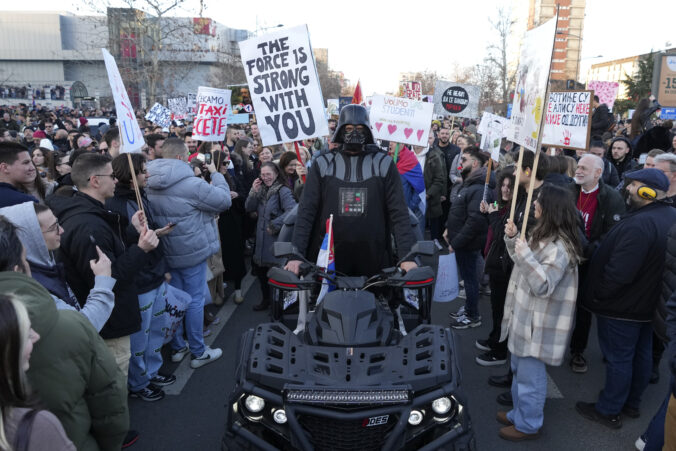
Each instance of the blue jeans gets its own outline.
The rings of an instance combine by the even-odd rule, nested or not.
[[[513,409],[507,412],[507,417],[514,425],[518,431],[528,434],[538,433],[543,424],[544,416],[544,408],[547,391],[547,376],[545,363],[533,357],[519,357],[511,354],[511,366],[513,377],[511,390],[513,401]]]
[[[160,286],[148,292],[138,295],[141,318],[141,330],[131,335],[130,340],[131,355],[128,378],[129,387],[131,391],[139,391],[147,386],[150,379],[156,375],[163,363],[161,352],[164,339],[164,330],[167,323],[166,308],[167,286],[165,281]]]
[[[189,294],[191,298],[191,302],[187,307],[183,325],[179,326],[171,343],[171,347],[175,350],[183,349],[186,345],[185,341],[183,337],[185,329],[191,354],[195,357],[199,357],[204,353],[205,349],[203,334],[204,309],[207,265],[205,261],[193,267],[171,270],[171,285]]]
[[[647,429],[642,436],[645,440],[646,444],[644,451],[660,451],[663,449],[665,436],[665,420],[669,402],[672,394],[671,388],[670,388],[664,401],[652,419]]]
[[[607,361],[606,370],[605,385],[596,404],[596,409],[601,413],[607,415],[616,415],[620,413],[624,405],[638,409],[640,405],[641,397],[648,384],[652,368],[652,323],[622,320],[609,318],[597,315],[597,325],[600,348]]]
[[[464,282],[464,286],[466,295],[466,300],[465,309],[469,317],[476,317],[479,315],[478,305],[479,293],[479,283],[477,269],[477,264],[479,257],[479,251],[454,250],[459,273]]]

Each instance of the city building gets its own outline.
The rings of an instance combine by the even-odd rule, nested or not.
[[[534,28],[556,16],[557,4],[559,8],[559,21],[557,26],[551,70],[551,80],[558,80],[563,81],[568,80],[579,81],[579,72],[581,48],[583,37],[586,0],[530,0],[528,16],[528,29]]]
[[[115,58],[132,101],[136,107],[171,97],[195,92],[199,85],[211,85],[210,81],[227,82],[222,75],[229,67],[241,67],[237,42],[248,38],[252,34],[245,30],[232,29],[207,18],[165,17],[159,18],[131,8],[107,8],[105,16],[78,16],[64,12],[18,12],[0,11],[0,88],[0,103],[29,103],[34,100],[38,103],[55,107],[77,103],[95,102],[99,105],[112,105],[112,99],[101,48],[107,48]]]

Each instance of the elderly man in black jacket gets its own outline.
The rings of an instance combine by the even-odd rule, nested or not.
[[[481,325],[481,317],[478,310],[479,284],[477,269],[479,254],[485,243],[488,226],[487,218],[480,212],[480,205],[483,198],[486,170],[483,166],[487,159],[476,147],[468,147],[461,155],[463,183],[457,194],[452,199],[444,236],[449,245],[449,251],[454,252],[460,274],[464,281],[466,300],[464,315],[460,315],[451,320],[451,327],[458,329],[464,329]]]
[[[597,315],[598,338],[601,349],[607,361],[605,385],[596,403],[577,402],[576,408],[582,416],[612,428],[621,428],[620,414],[631,417],[638,417],[641,397],[649,381],[652,363],[652,321],[659,298],[665,263],[665,250],[668,231],[676,221],[676,211],[669,204],[664,202],[669,185],[667,178],[660,170],[650,168],[628,173],[627,200],[630,212],[608,232],[590,263],[585,291],[584,306]]]

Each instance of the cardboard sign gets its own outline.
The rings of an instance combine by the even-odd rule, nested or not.
[[[519,64],[516,76],[516,85],[511,116],[512,126],[512,134],[511,141],[515,142],[532,151],[536,151],[539,137],[541,121],[546,107],[546,94],[556,27],[556,17],[544,24],[527,32],[522,44]]]
[[[619,89],[619,82],[601,81],[589,81],[587,84],[587,90],[593,90],[595,95],[599,97],[599,104],[606,104],[611,112],[614,105],[614,102],[617,97]]]
[[[171,111],[167,108],[156,102],[146,115],[145,119],[152,122],[157,125],[164,128],[169,127],[171,123]]]
[[[263,144],[267,146],[310,138],[328,135],[328,123],[325,116],[323,99],[313,53],[310,43],[307,25],[301,25],[239,42],[241,57],[245,71]]]
[[[400,84],[400,97],[406,98],[419,101],[422,100],[422,86],[420,82],[414,81],[401,81]]]
[[[103,56],[108,76],[114,99],[117,116],[117,121],[120,133],[121,152],[140,152],[145,143],[130,100],[121,78],[117,65],[113,57],[107,50],[102,48]]]
[[[373,95],[370,112],[370,124],[374,138],[420,146],[427,146],[428,138],[433,112],[433,104],[414,100],[383,95]]]
[[[442,80],[438,80],[435,84],[434,101],[434,112],[439,115],[472,118],[478,117],[478,105],[481,92],[479,86],[461,84]]]
[[[500,116],[488,112],[484,112],[480,123],[476,131],[481,134],[481,140],[480,147],[481,149],[491,153],[491,157],[495,162],[499,161],[502,138],[507,136],[509,120]]]
[[[194,119],[193,126],[192,138],[196,140],[213,142],[224,140],[227,128],[227,116],[230,111],[230,104],[231,90],[226,90],[200,86],[196,98],[197,106],[196,115]]]
[[[555,147],[563,147],[580,150],[587,150],[591,131],[591,124],[593,91],[556,91],[550,92],[545,115],[545,121],[541,145]]]
[[[176,98],[171,98],[167,99],[167,104],[169,109],[173,114],[175,119],[185,119],[189,111],[188,97],[178,97]]]

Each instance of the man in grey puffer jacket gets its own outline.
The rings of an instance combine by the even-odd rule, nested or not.
[[[185,324],[188,346],[183,339],[183,328],[178,329],[172,342],[172,362],[180,362],[190,351],[192,355],[191,368],[198,368],[219,358],[223,352],[219,348],[212,349],[204,345],[203,330],[203,317],[207,270],[207,258],[219,250],[218,230],[214,218],[232,205],[229,187],[223,176],[217,172],[214,163],[207,166],[212,178],[212,185],[194,175],[193,168],[187,163],[188,150],[184,142],[177,138],[169,138],[162,146],[163,159],[148,161],[147,195],[153,217],[161,224],[176,224],[169,235],[163,238],[164,249],[171,275],[171,285],[188,293],[192,299],[186,311]]]

